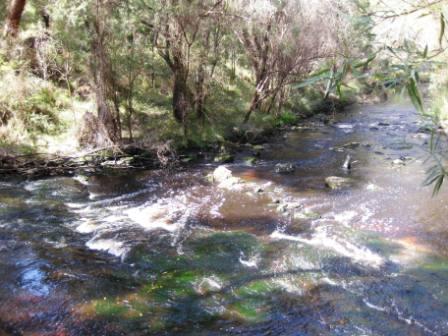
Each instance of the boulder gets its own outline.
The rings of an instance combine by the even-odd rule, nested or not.
[[[350,178],[342,177],[331,176],[326,178],[325,181],[327,187],[334,190],[337,190],[350,187],[354,185],[354,180]]]

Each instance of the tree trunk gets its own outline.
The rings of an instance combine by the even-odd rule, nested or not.
[[[26,0],[11,0],[8,14],[7,19],[4,30],[4,36],[6,37],[10,36],[11,37],[16,37],[18,33],[23,12],[26,4]]]
[[[186,119],[188,108],[190,104],[190,97],[187,81],[187,76],[183,70],[180,69],[174,72],[174,77],[173,98],[172,103],[174,116],[177,121],[181,123],[185,126]]]
[[[97,17],[94,22],[95,34],[93,42],[93,70],[96,87],[96,99],[98,116],[98,120],[101,127],[98,131],[104,133],[105,142],[117,143],[121,139],[119,115],[114,115],[113,109],[110,103],[113,100],[110,93],[111,77],[111,69],[106,51],[105,42],[105,36],[104,29],[101,22],[101,18]]]
[[[203,119],[205,115],[204,113],[205,101],[206,95],[204,86],[205,84],[205,71],[203,66],[202,63],[199,67],[198,72],[198,77],[196,83],[196,90],[195,95],[196,93],[195,102],[196,114],[198,119]]]
[[[256,90],[253,96],[250,107],[245,116],[243,123],[246,124],[249,120],[253,112],[259,109],[260,107],[261,100],[260,99],[260,95],[258,91],[259,90]]]

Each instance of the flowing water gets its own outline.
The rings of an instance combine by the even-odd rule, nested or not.
[[[286,133],[262,149],[259,161],[253,167],[243,163],[250,150],[239,152],[236,163],[228,166],[234,177],[218,183],[207,177],[217,166],[195,165],[170,176],[158,171],[47,179],[38,181],[4,180],[0,184],[0,335],[448,335],[448,204],[445,190],[436,198],[431,198],[431,190],[423,187],[428,134],[421,131],[422,122],[410,107],[396,105],[357,107],[328,126],[315,120]],[[332,191],[324,185],[327,176],[349,177],[354,181],[350,187]],[[297,170],[291,174],[276,174],[274,166],[279,163],[293,163]],[[350,174],[340,168],[347,154],[355,160]]]

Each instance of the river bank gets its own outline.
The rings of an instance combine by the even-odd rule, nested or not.
[[[329,124],[336,115],[344,112],[354,101],[340,101],[332,97],[328,102],[319,105],[319,110],[308,111],[304,114],[299,114],[287,124],[281,123],[264,128],[258,128],[251,124],[235,126],[227,138],[220,143],[203,143],[200,148],[195,144],[175,144],[171,141],[154,146],[149,146],[138,141],[131,143],[104,148],[89,150],[79,150],[75,152],[54,154],[44,153],[23,153],[15,151],[12,154],[7,146],[4,150],[0,147],[0,173],[6,175],[19,175],[29,178],[39,178],[55,176],[73,176],[77,174],[92,174],[104,172],[108,170],[122,170],[168,168],[202,162],[229,163],[233,162],[238,152],[246,152],[246,162],[255,162],[263,146],[282,134],[294,129],[300,129],[301,125],[309,120]]]

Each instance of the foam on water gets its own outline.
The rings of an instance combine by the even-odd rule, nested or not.
[[[377,254],[364,247],[361,247],[341,238],[337,238],[334,236],[329,236],[324,229],[318,229],[314,235],[309,239],[282,233],[283,232],[276,231],[271,234],[271,238],[276,239],[293,241],[312,246],[320,247],[331,250],[342,256],[347,257],[358,263],[378,268],[384,264],[383,258]]]
[[[87,176],[81,175],[77,175],[73,177],[73,181],[74,180],[78,182],[83,185],[87,186],[89,185],[88,178]]]
[[[95,232],[98,228],[98,224],[93,221],[89,219],[85,219],[76,229],[76,231],[83,234],[87,234]]]
[[[258,264],[260,260],[260,256],[258,254],[246,259],[244,254],[242,253],[240,257],[239,258],[239,262],[244,266],[250,268],[258,268]]]
[[[95,237],[86,243],[87,247],[93,250],[105,251],[117,257],[119,257],[123,258],[129,250],[129,248],[125,246],[123,242],[117,240],[111,239],[98,239]]]
[[[185,223],[191,212],[192,205],[187,206],[185,197],[174,197],[176,198],[160,199],[154,203],[146,204],[140,207],[130,209],[125,212],[131,220],[140,225],[147,230],[163,229],[170,232],[174,232],[181,228]]]
[[[356,211],[351,210],[347,210],[347,211],[342,212],[334,215],[334,219],[342,224],[346,226],[350,226],[349,225],[352,221],[358,214]]]
[[[145,188],[141,190],[131,193],[129,193],[119,196],[91,202],[88,204],[92,207],[107,206],[113,205],[112,204],[124,201],[131,200],[136,197],[145,194],[153,192],[155,190],[155,186],[150,186],[152,187]]]
[[[439,335],[431,329],[421,322],[417,320],[412,316],[407,316],[407,313],[400,310],[392,299],[392,304],[388,307],[382,307],[374,304],[370,302],[365,298],[363,298],[363,301],[366,306],[371,309],[388,314],[396,315],[397,319],[404,322],[409,325],[414,325],[418,327],[423,330],[426,334]]]

